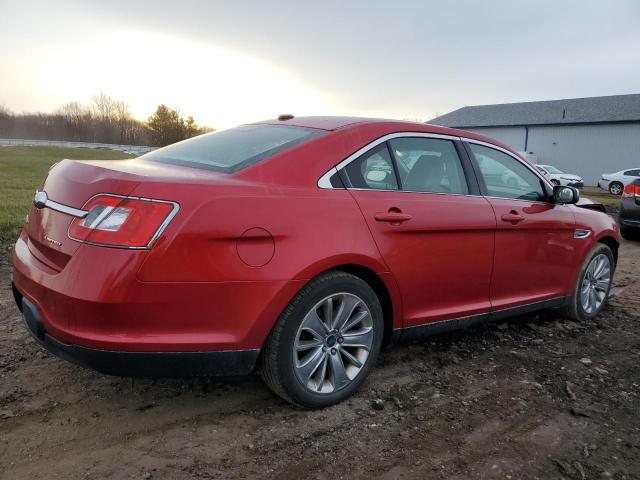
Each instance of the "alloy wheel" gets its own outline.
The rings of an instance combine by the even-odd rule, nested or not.
[[[585,272],[581,286],[581,293],[580,297],[582,307],[587,314],[592,314],[598,310],[604,302],[606,298],[612,278],[611,269],[611,262],[608,256],[603,254],[599,254],[592,259]]]
[[[614,195],[621,195],[623,188],[617,183],[615,183],[610,186],[610,193]]]
[[[335,392],[347,386],[358,376],[368,359],[373,343],[374,334],[372,316],[369,308],[361,298],[349,293],[336,293],[325,298],[316,304],[305,316],[296,334],[293,351],[296,375],[304,386],[315,393],[327,394]]]

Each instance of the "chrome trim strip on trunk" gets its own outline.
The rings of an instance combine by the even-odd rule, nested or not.
[[[49,208],[56,211],[72,216],[79,218],[83,218],[87,216],[88,212],[83,210],[68,206],[54,201],[50,199],[46,196],[46,192],[42,191],[37,191],[34,197],[33,205],[37,208]]]

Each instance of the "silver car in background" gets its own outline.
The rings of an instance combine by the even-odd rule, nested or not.
[[[614,195],[622,195],[625,186],[640,178],[640,167],[628,169],[614,173],[603,173],[598,183],[598,187],[608,191]]]

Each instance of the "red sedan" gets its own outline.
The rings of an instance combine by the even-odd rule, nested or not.
[[[331,405],[351,395],[371,372],[382,345],[398,340],[544,308],[559,308],[579,321],[595,317],[608,299],[620,237],[614,220],[591,205],[578,203],[579,192],[570,187],[552,186],[538,171],[505,145],[469,132],[407,122],[351,118],[282,116],[278,119],[200,136],[127,161],[63,161],[53,166],[34,199],[34,206],[13,251],[15,298],[30,331],[50,352],[105,373],[145,376],[247,374],[257,369],[269,386],[284,399],[310,408]]]

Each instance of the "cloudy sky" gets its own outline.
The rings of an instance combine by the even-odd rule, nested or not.
[[[106,1],[50,0],[0,0],[0,104],[14,111],[53,111],[62,103],[73,100],[87,101],[99,91],[127,101],[136,116],[145,119],[158,103],[166,103],[194,116],[197,122],[220,128],[290,112],[297,115],[328,114],[425,119],[468,105],[631,93],[640,93],[640,1],[634,0],[532,0],[380,1],[375,0],[306,2],[298,1],[110,0]]]

